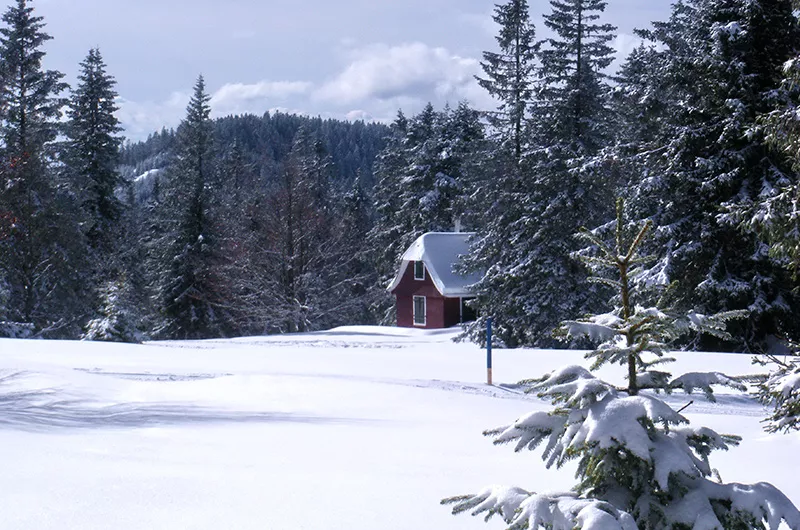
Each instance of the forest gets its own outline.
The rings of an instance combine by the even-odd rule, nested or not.
[[[624,199],[627,235],[647,221],[653,228],[630,280],[639,298],[625,303],[647,307],[667,298],[670,308],[699,315],[736,314],[724,337],[703,333],[684,348],[770,353],[800,340],[800,262],[800,140],[797,105],[800,100],[800,25],[791,0],[685,0],[674,3],[669,18],[637,31],[641,43],[619,64],[613,64],[616,28],[604,18],[605,0],[553,1],[542,15],[546,38],[539,37],[526,0],[511,0],[495,5],[496,47],[483,53],[478,84],[498,102],[494,109],[475,109],[466,100],[406,116],[401,109],[391,124],[340,121],[274,112],[211,119],[210,95],[200,74],[182,122],[176,129],[155,132],[144,142],[126,142],[117,117],[116,82],[97,47],[88,51],[75,86],[69,88],[62,73],[43,68],[46,24],[27,0],[18,0],[3,13],[0,48],[0,336],[125,341],[209,338],[319,330],[343,324],[393,324],[393,301],[385,291],[404,250],[427,231],[452,231],[457,223],[474,234],[470,252],[458,267],[484,275],[473,288],[478,321],[464,329],[464,338],[480,341],[485,318],[493,317],[498,343],[509,347],[579,345],[575,338],[555,332],[563,320],[600,312],[617,293],[613,277],[593,277],[585,262],[600,259],[581,231],[600,242],[615,238],[618,198]]]

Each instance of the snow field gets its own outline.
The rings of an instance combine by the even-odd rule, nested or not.
[[[485,526],[481,518],[454,517],[437,502],[445,496],[475,492],[490,484],[516,485],[539,491],[565,490],[573,484],[572,469],[545,470],[537,453],[514,454],[510,447],[493,447],[481,430],[507,424],[523,413],[547,407],[534,398],[518,394],[512,383],[564,365],[583,362],[579,351],[494,350],[494,387],[485,386],[485,353],[473,345],[451,343],[454,333],[390,328],[348,327],[315,334],[206,341],[151,343],[140,346],[92,343],[0,340],[0,442],[5,457],[0,492],[4,529],[225,529],[313,529],[502,528],[500,520]],[[725,481],[771,482],[800,504],[797,456],[799,435],[768,435],[761,430],[762,408],[745,396],[722,392],[718,404],[706,404],[701,396],[674,395],[669,400],[676,408],[694,399],[686,414],[695,423],[743,436],[742,446],[712,459]],[[732,374],[756,373],[748,355],[679,354],[673,372],[719,370]],[[612,368],[602,375],[617,377],[622,371]]]

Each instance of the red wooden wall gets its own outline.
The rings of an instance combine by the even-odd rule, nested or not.
[[[397,326],[402,327],[416,327],[426,329],[436,329],[454,326],[460,322],[460,298],[445,298],[440,294],[426,270],[425,280],[414,280],[414,267],[412,261],[407,268],[399,283],[393,292],[396,296]],[[413,296],[425,296],[427,305],[426,312],[426,326],[414,325],[413,318]]]

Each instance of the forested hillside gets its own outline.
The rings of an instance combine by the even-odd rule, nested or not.
[[[126,145],[121,151],[120,173],[131,183],[131,211],[138,219],[132,226],[140,241],[138,273],[142,287],[130,291],[131,300],[137,299],[132,335],[145,331],[152,336],[192,338],[319,329],[346,323],[368,323],[375,320],[371,296],[375,275],[365,264],[361,242],[372,221],[368,202],[373,180],[373,162],[385,143],[388,128],[384,125],[337,121],[278,113],[209,119],[208,95],[200,77],[187,118],[176,131],[163,130],[140,143]]]
[[[216,151],[223,155],[230,152],[235,147],[239,150],[244,162],[255,171],[265,176],[275,173],[277,168],[291,150],[293,140],[300,127],[312,132],[321,142],[333,165],[332,178],[337,187],[349,187],[357,177],[362,185],[371,188],[373,183],[373,163],[378,153],[383,149],[389,128],[378,123],[350,122],[288,114],[278,112],[271,114],[267,112],[263,116],[245,115],[224,117],[213,121]],[[150,135],[146,141],[125,144],[120,153],[120,173],[127,179],[133,181],[148,171],[166,168],[170,163],[176,137],[175,130],[163,130]]]

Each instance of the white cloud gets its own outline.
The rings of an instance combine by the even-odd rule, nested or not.
[[[261,81],[253,83],[227,83],[212,93],[210,103],[213,117],[250,113],[260,115],[267,111],[283,110],[287,112],[340,119],[391,122],[401,108],[407,116],[418,113],[429,100],[437,109],[449,102],[452,106],[465,99],[478,109],[493,109],[496,105],[473,77],[481,71],[478,60],[456,54],[443,47],[434,47],[416,42],[399,45],[375,44],[359,47],[343,43],[346,62],[327,82],[316,84],[309,81]],[[119,116],[128,139],[141,140],[164,126],[175,127],[184,118],[190,92],[174,92],[166,101],[158,103],[121,100]]]
[[[275,100],[286,100],[293,97],[302,96],[310,91],[313,83],[302,81],[261,81],[253,84],[233,83],[225,84],[213,94],[210,102],[214,115],[221,116],[232,114],[251,113],[261,114],[271,105],[275,104]]]
[[[474,28],[486,35],[494,37],[498,32],[500,26],[493,21],[494,10],[490,10],[483,13],[463,13],[458,16],[458,19],[466,25]]]
[[[356,121],[360,120],[367,121],[371,121],[375,118],[373,116],[370,112],[360,109],[356,109],[350,111],[345,114],[345,119],[349,121]]]
[[[631,52],[643,42],[642,39],[634,35],[623,33],[619,33],[614,40],[613,47],[615,51],[615,57],[616,65],[621,65],[626,59]]]
[[[127,138],[133,140],[143,140],[151,133],[159,131],[163,127],[176,127],[184,116],[186,107],[190,99],[190,93],[177,91],[173,92],[164,102],[154,102],[150,101],[138,102],[118,97],[117,103],[119,107],[117,117],[124,129],[124,133]]]
[[[373,100],[394,102],[404,98],[419,100],[461,99],[474,81],[473,77],[479,70],[478,60],[458,56],[441,47],[431,47],[425,44],[417,42],[393,46],[375,44],[350,52],[351,61],[344,71],[321,86],[314,94],[315,99],[343,105]]]

